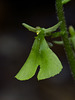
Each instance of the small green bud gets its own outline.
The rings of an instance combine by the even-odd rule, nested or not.
[[[71,43],[74,50],[75,52],[75,36],[71,37]]]
[[[75,31],[73,27],[74,26],[69,26],[69,32],[71,36],[74,36],[75,35]]]
[[[63,41],[54,41],[52,42],[59,45],[63,45],[64,44]]]
[[[69,2],[70,1],[72,0],[62,0],[62,4],[65,4]]]

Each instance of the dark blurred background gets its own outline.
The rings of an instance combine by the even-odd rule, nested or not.
[[[46,28],[54,25],[58,22],[57,19],[55,9],[55,0],[43,1],[27,1],[21,0],[17,1],[11,0],[0,0],[0,100],[75,100],[75,94],[74,96],[75,90],[75,86],[71,73],[65,54],[63,46],[59,46],[54,44],[54,48],[53,46],[52,49],[57,55],[61,61],[63,66],[63,68],[62,72],[58,75],[49,79],[38,81],[36,77],[37,73],[36,73],[34,77],[29,80],[21,82],[14,78],[14,77],[20,69],[26,60],[28,56],[32,46],[34,39],[35,35],[36,37],[35,33],[30,32],[22,26],[23,21],[24,22],[35,27],[38,26],[44,27]],[[75,0],[72,0],[72,1],[65,5],[64,6],[65,15],[66,19],[67,27],[69,27],[69,25],[73,25],[75,28]],[[54,39],[47,38],[48,41],[52,41]],[[55,38],[58,40],[60,40],[60,38]]]

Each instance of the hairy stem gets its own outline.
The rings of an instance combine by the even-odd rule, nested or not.
[[[56,0],[56,9],[59,22],[60,21],[62,21],[62,25],[61,23],[60,28],[61,32],[65,33],[61,35],[64,45],[65,50],[67,57],[69,63],[74,77],[75,79],[75,57],[74,57],[72,49],[70,45],[68,37],[68,33],[65,19],[64,14],[63,7],[62,0]]]

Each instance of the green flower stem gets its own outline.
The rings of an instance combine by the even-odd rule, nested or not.
[[[75,79],[75,60],[72,49],[70,45],[68,37],[68,33],[67,29],[64,15],[63,8],[62,0],[56,0],[56,6],[57,14],[59,21],[62,21],[62,24],[60,25],[60,29],[63,33],[64,31],[64,34],[61,34],[62,39],[64,44],[65,49],[69,63],[74,77]]]

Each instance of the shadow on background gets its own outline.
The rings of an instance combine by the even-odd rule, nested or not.
[[[27,81],[22,82],[15,79],[14,77],[19,70],[22,66],[27,58],[31,49],[34,39],[34,37],[37,35],[31,32],[30,32],[21,25],[22,23],[23,22],[24,22],[35,27],[37,26],[46,27],[46,28],[54,25],[57,23],[57,19],[55,11],[55,0],[49,1],[48,2],[44,1],[43,2],[37,1],[27,1],[25,2],[21,0],[17,1],[10,0],[4,1],[6,0],[0,0],[0,100],[75,100],[74,97],[75,99],[74,91],[75,93],[75,87],[68,63],[64,52],[64,48],[62,46],[58,46],[54,44],[54,46],[52,49],[57,55],[61,61],[63,65],[63,69],[61,73],[52,78],[41,81],[37,81],[36,75],[31,79]],[[73,0],[66,5],[64,5],[65,9],[65,17],[66,15],[67,26],[72,25],[75,27],[75,1]],[[50,41],[53,39],[47,38],[48,41]],[[60,40],[60,38],[57,38],[57,40]]]

